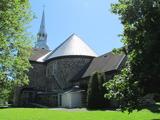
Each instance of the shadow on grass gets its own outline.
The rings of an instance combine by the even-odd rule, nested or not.
[[[15,109],[13,108],[18,109],[23,109],[21,108],[26,109],[31,109],[29,108],[37,109],[35,108],[40,109],[47,109],[45,108],[33,107],[0,107],[0,110],[5,109]]]
[[[160,103],[156,103],[158,104],[150,105],[143,107],[143,109],[148,109],[150,112],[155,113],[160,113]],[[108,107],[107,108],[95,109],[97,108],[93,109],[95,108],[88,109],[90,108],[85,108],[89,111],[107,111],[105,110],[114,111],[120,111],[120,109]],[[0,107],[0,109],[4,109],[17,108],[33,108],[46,109],[46,108],[39,107],[35,106],[27,106],[19,107],[10,106],[6,107]],[[151,119],[154,120],[160,120],[160,119]]]
[[[117,111],[117,108],[109,107],[105,107],[107,108],[85,108],[89,111],[107,111],[105,110],[113,111]]]
[[[160,103],[157,103],[153,105],[148,105],[141,108],[140,110],[146,109],[153,113],[160,113]],[[121,109],[109,107],[107,108],[102,109],[104,108],[101,109],[98,109],[94,108],[96,109],[92,108],[85,108],[89,111],[104,111],[108,110],[113,111],[121,111]],[[151,119],[154,120],[160,120],[160,119]]]
[[[17,108],[15,109],[22,108],[27,108],[25,109],[29,108],[33,108],[44,109],[44,108],[31,105],[25,106],[18,106],[20,107],[11,105],[9,106],[0,106],[0,109],[4,109]]]
[[[155,113],[160,113],[160,103],[156,103],[158,104],[150,105],[146,106],[145,109],[147,109],[152,112]],[[152,119],[155,120],[160,120],[160,119]]]

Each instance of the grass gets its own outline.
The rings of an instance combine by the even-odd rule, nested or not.
[[[129,114],[126,112],[124,113],[116,111],[71,111],[53,110],[46,109],[30,108],[8,108],[6,109],[0,109],[0,120],[160,120],[160,113],[153,113],[148,110],[143,110],[139,112],[134,112],[130,114]]]

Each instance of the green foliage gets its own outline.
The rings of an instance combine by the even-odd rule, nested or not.
[[[112,4],[112,12],[119,15],[122,23],[124,27],[124,31],[122,35],[122,41],[126,47],[124,51],[128,58],[126,66],[121,72],[121,74],[115,76],[113,80],[110,81],[105,85],[108,91],[105,97],[119,101],[122,110],[127,110],[131,111],[134,109],[141,109],[141,97],[149,93],[160,93],[160,73],[159,75],[160,67],[160,25],[160,0],[119,0],[118,4]]]
[[[5,102],[8,101],[8,96],[10,91],[8,89],[4,89],[4,90],[0,92],[0,107],[2,104],[3,106]]]
[[[8,96],[8,94],[15,86],[19,85],[23,85],[27,83],[28,81],[27,73],[30,66],[29,59],[31,47],[31,42],[29,33],[27,32],[28,24],[31,20],[32,19],[31,14],[29,2],[28,0],[1,0],[0,3],[0,99],[2,99],[6,100]]]
[[[101,73],[95,72],[97,73],[92,74],[94,75],[92,76],[91,77],[88,84],[87,99],[87,108],[90,109],[100,109],[106,107],[105,104],[106,106],[106,100],[104,99],[105,89],[103,86],[105,78],[105,75]]]

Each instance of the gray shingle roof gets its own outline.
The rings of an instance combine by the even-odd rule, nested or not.
[[[111,52],[108,53],[96,58],[95,57],[86,71],[83,75],[82,78],[88,77],[90,76],[95,72],[107,72],[115,70],[117,70],[124,59],[125,57],[125,55],[121,54],[114,54]]]
[[[29,60],[31,61],[35,61],[38,62],[38,59],[50,52],[50,51],[43,49],[34,48],[33,47],[31,56]]]

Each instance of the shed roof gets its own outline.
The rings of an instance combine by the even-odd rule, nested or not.
[[[90,65],[86,71],[83,75],[82,78],[88,77],[92,75],[93,73],[98,72],[107,72],[111,71],[116,70],[118,69],[120,65],[123,61],[125,57],[125,55],[121,54],[114,54],[111,52],[108,53],[103,55],[99,57],[93,59]]]

